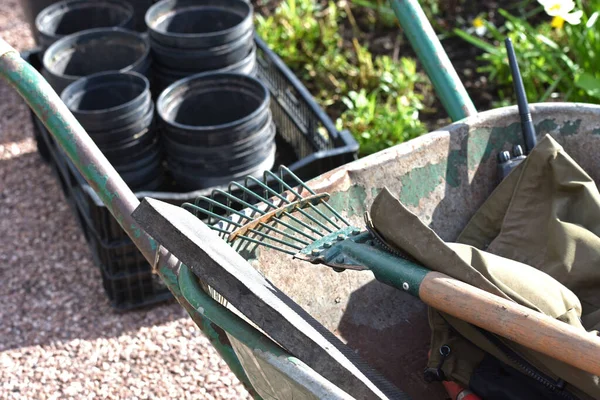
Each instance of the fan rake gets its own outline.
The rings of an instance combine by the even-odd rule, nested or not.
[[[246,177],[244,184],[234,182],[230,183],[228,190],[215,189],[210,196],[201,196],[196,199],[194,204],[186,203],[181,206],[200,218],[223,239],[240,251],[244,245],[253,244],[266,247],[306,261],[328,265],[339,271],[347,269],[362,270],[369,268],[339,253],[334,245],[350,238],[352,243],[365,243],[369,245],[407,259],[405,255],[388,247],[367,222],[367,232],[361,232],[360,228],[354,226],[327,202],[331,196],[327,193],[317,193],[285,166],[281,166],[278,175],[270,171],[266,171],[262,181],[254,177]],[[368,214],[364,215],[368,223]]]

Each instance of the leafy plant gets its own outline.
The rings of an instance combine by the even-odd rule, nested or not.
[[[365,155],[374,153],[380,150],[414,138],[422,134],[424,129],[419,119],[419,107],[410,104],[410,99],[405,96],[401,96],[394,98],[389,97],[386,104],[381,105],[380,93],[376,91],[369,93],[362,89],[358,92],[352,91],[343,99],[348,109],[337,121],[337,126],[339,130],[346,126],[352,126],[356,132],[355,136],[360,146],[361,154]]]
[[[415,61],[404,57],[396,61],[387,56],[374,56],[354,36],[344,39],[342,21],[348,17],[347,12],[331,1],[324,7],[315,0],[284,0],[269,18],[256,16],[256,29],[263,39],[304,82],[317,100],[337,122],[338,129],[347,129],[352,132],[361,146],[360,155],[366,155],[383,149],[425,132],[425,128],[418,118],[419,111],[423,108],[422,95],[414,93],[416,85],[421,86],[426,81],[423,75],[417,72]]]
[[[526,91],[531,100],[542,102],[555,97],[564,101],[587,102],[598,102],[600,98],[600,71],[596,66],[600,61],[600,29],[597,23],[600,7],[600,0],[592,0],[585,3],[577,2],[579,10],[573,12],[569,4],[570,0],[554,0],[548,8],[552,20],[542,17],[543,22],[533,25],[524,18],[513,15],[504,10],[498,11],[506,20],[502,27],[498,28],[488,21],[484,21],[487,32],[486,38],[480,38],[463,30],[456,29],[455,33],[470,43],[482,49],[484,53],[480,58],[485,64],[478,70],[488,73],[489,79],[499,85],[499,98],[509,103],[512,96],[511,77],[503,41],[506,36],[511,38],[518,57]],[[561,15],[552,15],[552,5],[556,11],[561,6],[569,9]],[[534,17],[545,8],[539,7],[530,17]],[[549,4],[550,0],[541,0],[541,4]],[[565,23],[565,18],[571,19],[573,23]]]

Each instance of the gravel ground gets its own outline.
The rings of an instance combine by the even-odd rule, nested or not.
[[[111,309],[102,289],[99,271],[94,266],[86,243],[50,169],[37,154],[27,108],[16,93],[1,82],[0,91],[0,399],[162,398],[240,399],[249,397],[235,377],[180,306],[173,303],[135,312],[117,313]],[[30,48],[33,44],[28,25],[23,21],[19,2],[15,0],[0,0],[0,35],[18,50]]]

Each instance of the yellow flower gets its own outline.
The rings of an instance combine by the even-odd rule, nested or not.
[[[543,6],[546,13],[550,16],[554,17],[551,24],[554,27],[559,29],[563,26],[565,21],[572,25],[576,25],[580,23],[584,12],[581,10],[571,12],[575,7],[575,2],[572,0],[537,0]]]
[[[563,26],[565,21],[562,17],[558,16],[554,16],[551,22],[551,26],[554,28],[558,29],[562,29]]]
[[[483,36],[486,32],[486,26],[485,26],[483,18],[482,18],[478,16],[472,21],[472,25],[476,34],[479,36]]]
[[[476,17],[472,22],[473,27],[478,28],[480,28],[484,26],[484,23],[482,18],[480,17]]]

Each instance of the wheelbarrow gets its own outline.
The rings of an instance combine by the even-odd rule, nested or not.
[[[25,99],[144,255],[240,380],[255,398],[312,399],[351,397],[300,360],[287,352],[204,290],[190,269],[180,263],[140,228],[130,216],[140,203],[56,94],[37,72],[20,58],[18,53],[4,42],[0,42],[0,70],[3,76]],[[507,107],[471,116],[439,130],[341,167],[308,182],[310,189],[330,192],[332,205],[352,223],[357,223],[374,197],[384,186],[399,195],[400,199],[412,212],[425,221],[445,240],[453,240],[496,185],[496,153],[522,141],[517,107]],[[406,293],[394,290],[375,281],[370,273],[358,273],[351,277],[321,268],[308,269],[266,250],[247,253],[247,258],[278,287],[410,396],[416,399],[445,398],[442,387],[425,383],[421,375],[428,349],[427,322],[423,304]],[[538,135],[551,134],[596,181],[600,180],[594,149],[600,142],[600,107],[590,104],[533,104],[532,112]],[[464,98],[456,113],[472,114],[474,110]],[[316,285],[307,289],[307,282]]]

